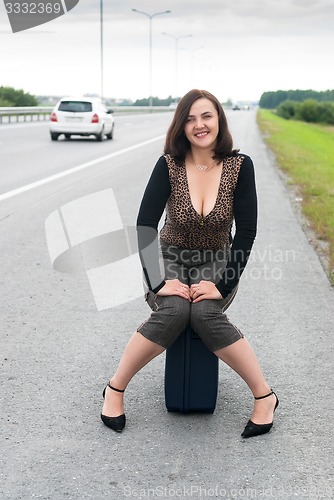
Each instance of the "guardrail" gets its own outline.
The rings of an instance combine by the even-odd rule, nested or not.
[[[49,119],[50,114],[53,108],[51,107],[0,107],[0,123],[10,123],[14,121],[16,122],[37,121]]]
[[[48,120],[53,109],[53,105],[52,107],[0,107],[0,124],[5,123],[29,122],[44,121]],[[116,114],[121,113],[126,113],[130,114],[135,113],[158,112],[173,111],[173,108],[166,106],[152,106],[154,107],[146,106],[109,106]]]

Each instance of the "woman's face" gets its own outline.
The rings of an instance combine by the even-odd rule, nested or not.
[[[191,145],[191,146],[205,149],[210,148],[212,149],[215,145],[217,136],[219,131],[218,113],[213,103],[208,99],[204,98],[200,98],[193,103],[190,109],[189,114],[184,129],[185,134]]]

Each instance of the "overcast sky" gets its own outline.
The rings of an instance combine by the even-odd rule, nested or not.
[[[258,100],[264,91],[283,89],[306,89],[325,90],[334,88],[334,0],[104,0],[104,96],[134,99],[149,96],[149,19],[145,16],[132,12],[132,7],[150,14],[171,9],[171,14],[157,16],[152,20],[153,36],[152,94],[161,97],[184,93],[193,87],[206,88],[222,100]],[[42,26],[18,33],[12,33],[3,2],[0,3],[0,85],[12,86],[37,95],[62,95],[92,93],[100,94],[100,0],[80,0],[78,5],[67,14]],[[162,33],[162,31],[174,36],[193,35],[178,41],[178,69],[175,73],[175,39]]]

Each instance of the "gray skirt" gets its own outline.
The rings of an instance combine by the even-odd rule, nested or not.
[[[194,304],[179,296],[160,296],[150,291],[146,295],[146,300],[152,311],[151,316],[136,329],[145,337],[165,348],[169,347],[189,324],[212,352],[228,346],[244,336],[239,329],[230,322],[224,312],[229,306],[235,297],[237,290],[237,285],[227,297],[217,300],[205,299]],[[196,284],[203,280],[218,283],[226,267],[228,256],[228,250],[191,250],[169,245],[161,241],[161,249],[165,274],[165,279],[178,279],[183,283],[189,285]]]

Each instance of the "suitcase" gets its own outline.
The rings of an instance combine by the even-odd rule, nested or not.
[[[165,401],[166,407],[169,412],[178,412],[185,413],[194,412],[213,413],[215,409],[217,396],[218,384],[218,359],[205,345],[197,334],[188,326],[170,347],[166,350],[165,371]]]

